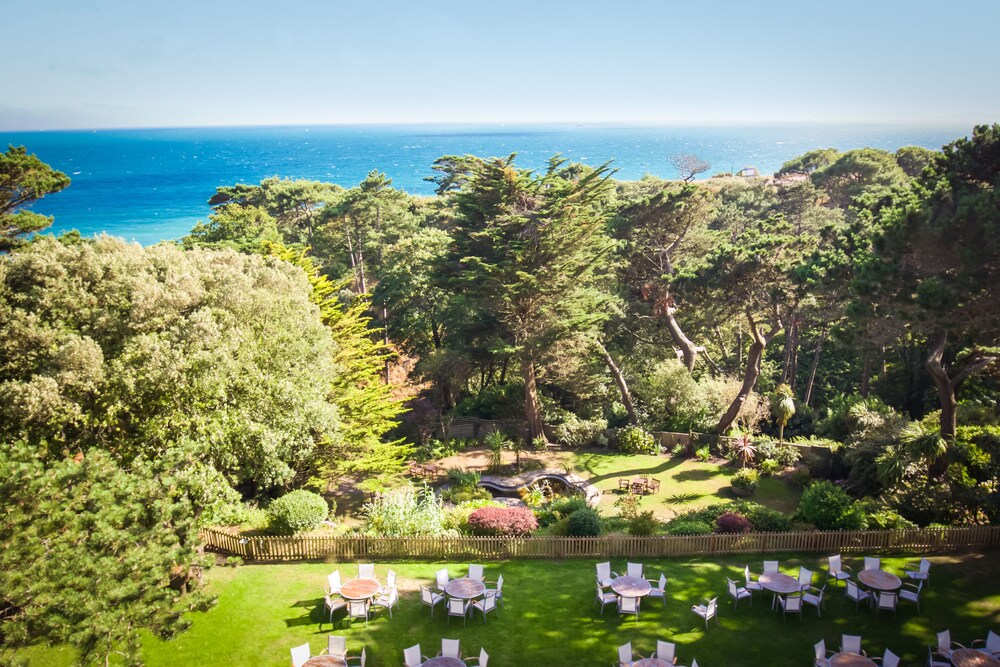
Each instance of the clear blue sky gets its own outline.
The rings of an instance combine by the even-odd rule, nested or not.
[[[1000,121],[1000,0],[774,0],[737,2],[729,0],[383,0],[347,2],[339,0],[2,0],[4,79],[0,94],[0,130],[150,126],[423,122],[605,122],[647,124],[751,124],[781,122],[861,122],[952,125]]]

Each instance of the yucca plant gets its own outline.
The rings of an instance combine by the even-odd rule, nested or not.
[[[783,443],[783,431],[788,422],[797,410],[794,402],[793,393],[789,385],[783,383],[777,387],[772,403],[772,412],[779,426],[779,445]]]

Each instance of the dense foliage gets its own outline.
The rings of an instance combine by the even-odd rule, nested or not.
[[[473,534],[488,536],[527,535],[537,529],[538,524],[533,512],[525,507],[483,507],[472,512],[468,518],[468,526]]]
[[[321,496],[313,492],[302,489],[297,489],[274,500],[267,509],[267,513],[270,531],[276,534],[290,535],[301,532],[307,532],[316,528],[328,517],[329,509],[326,500]]]

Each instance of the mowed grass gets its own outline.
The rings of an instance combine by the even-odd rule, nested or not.
[[[569,463],[577,473],[603,491],[599,506],[607,514],[615,514],[614,502],[624,494],[618,491],[618,478],[636,479],[639,474],[646,473],[662,482],[658,493],[640,496],[641,511],[652,510],[658,518],[667,519],[687,510],[701,508],[712,504],[738,500],[730,487],[730,479],[739,468],[710,462],[703,463],[693,459],[675,457],[644,455],[629,456],[615,453],[581,452],[572,454]],[[774,509],[790,513],[795,512],[801,493],[779,478],[762,478],[754,495],[747,499]]]
[[[398,573],[402,597],[391,620],[383,609],[367,628],[362,621],[349,625],[338,611],[331,628],[322,605],[322,587],[326,574],[337,568],[347,577],[356,572],[356,564],[251,565],[234,569],[216,568],[207,573],[208,586],[220,597],[212,611],[192,615],[193,627],[169,643],[147,637],[143,653],[149,667],[181,665],[218,666],[244,665],[286,667],[290,662],[289,648],[307,641],[315,654],[325,647],[330,634],[345,635],[352,656],[367,646],[368,666],[401,666],[404,647],[420,642],[424,654],[436,655],[443,637],[460,639],[463,652],[469,656],[485,646],[492,666],[525,666],[568,667],[612,664],[617,646],[629,640],[639,654],[650,655],[658,638],[678,643],[679,664],[688,664],[696,657],[700,666],[795,667],[810,664],[813,643],[824,638],[828,648],[837,648],[841,633],[862,635],[865,651],[879,656],[887,646],[902,657],[904,665],[925,664],[927,647],[938,630],[951,629],[953,639],[966,644],[1000,628],[1000,558],[992,553],[933,558],[931,586],[926,590],[920,615],[912,605],[904,605],[896,616],[857,609],[843,598],[842,589],[832,590],[822,619],[809,607],[801,620],[770,611],[770,596],[758,596],[750,607],[745,601],[734,611],[725,592],[727,576],[739,578],[747,561],[755,573],[761,571],[761,556],[646,560],[646,575],[657,578],[662,570],[669,579],[666,609],[658,599],[644,602],[640,619],[619,620],[610,606],[602,617],[594,603],[594,560],[487,562],[487,579],[503,573],[506,608],[490,616],[486,625],[478,614],[464,628],[460,619],[447,620],[442,606],[433,617],[419,601],[418,584],[429,584],[441,563],[377,563],[376,572],[383,579],[390,566]],[[817,571],[816,582],[825,577],[825,560],[814,556],[768,555],[781,561],[782,571],[794,574],[800,564]],[[31,665],[72,665],[73,652],[68,649],[38,649],[30,651]],[[720,598],[719,618],[707,629],[689,608],[710,594]],[[885,568],[898,573],[910,558],[884,558]],[[467,566],[451,564],[451,576],[464,574]],[[615,559],[613,569],[624,570],[625,560]],[[847,558],[847,564],[860,566],[860,558]]]

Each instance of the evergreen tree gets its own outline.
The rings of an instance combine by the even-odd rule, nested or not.
[[[24,243],[24,235],[39,231],[51,225],[53,219],[23,208],[46,195],[60,191],[70,184],[70,179],[63,173],[53,169],[33,154],[29,155],[24,146],[19,147],[9,146],[7,152],[0,155],[0,252],[10,250]]]

